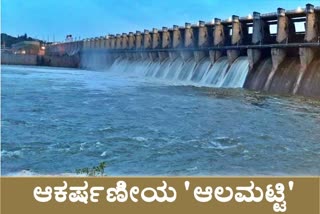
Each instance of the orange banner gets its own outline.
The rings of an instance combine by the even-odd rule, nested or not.
[[[34,214],[67,213],[126,213],[130,212],[149,213],[232,213],[261,214],[266,213],[319,214],[319,191],[320,177],[314,177],[35,177],[29,178],[1,177],[1,214],[30,213]]]

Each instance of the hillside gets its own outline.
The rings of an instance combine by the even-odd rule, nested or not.
[[[11,45],[19,42],[26,41],[40,41],[42,44],[42,41],[37,39],[32,38],[27,36],[27,34],[21,35],[23,36],[14,37],[10,35],[3,33],[1,33],[1,46],[2,48],[5,43],[5,48],[11,48]]]

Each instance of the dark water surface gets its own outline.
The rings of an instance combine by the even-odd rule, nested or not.
[[[171,85],[141,77],[134,77],[112,73],[66,69],[2,66],[2,139],[1,158],[3,175],[48,175],[68,173],[74,173],[76,168],[91,167],[105,160],[108,165],[105,172],[109,175],[320,175],[320,102],[299,97],[282,97],[262,94],[236,89],[231,90]]]

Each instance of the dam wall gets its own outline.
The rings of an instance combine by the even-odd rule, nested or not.
[[[34,65],[34,66],[38,64],[38,62],[37,55],[22,55],[16,54],[2,53],[1,56],[1,64],[10,65]]]
[[[200,21],[195,24],[187,23],[183,26],[174,25],[170,28],[156,29],[132,32],[93,38],[75,42],[52,45],[47,48],[47,54],[53,56],[71,56],[79,54],[79,64],[81,68],[119,71],[142,75],[187,84],[212,87],[243,88],[281,94],[295,94],[309,96],[320,97],[320,71],[319,67],[320,55],[320,8],[308,3],[305,8],[299,8],[295,10],[287,10],[279,7],[275,13],[262,14],[255,12],[251,15],[244,17],[234,15],[228,19],[224,20],[217,18],[210,22]]]
[[[46,55],[41,57],[41,60],[38,65],[43,66],[62,67],[75,68],[79,68],[80,66],[80,55],[78,54],[76,54],[72,56],[48,56]]]
[[[72,56],[55,56],[43,55],[45,56],[40,55],[18,54],[14,54],[2,53],[1,56],[1,64],[8,65],[19,65],[40,66],[45,66],[60,67],[79,68],[80,66],[80,55],[79,53]]]

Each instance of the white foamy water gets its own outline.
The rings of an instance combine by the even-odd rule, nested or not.
[[[106,70],[115,73],[127,73],[125,74],[158,79],[170,83],[177,85],[185,85],[204,86],[222,88],[242,88],[245,82],[249,69],[249,65],[247,57],[240,57],[230,66],[226,57],[222,57],[216,63],[212,63],[209,58],[204,58],[199,62],[194,61],[192,58],[186,61],[179,59],[172,60],[168,59],[162,62],[158,61],[142,60],[136,60],[118,59]]]

